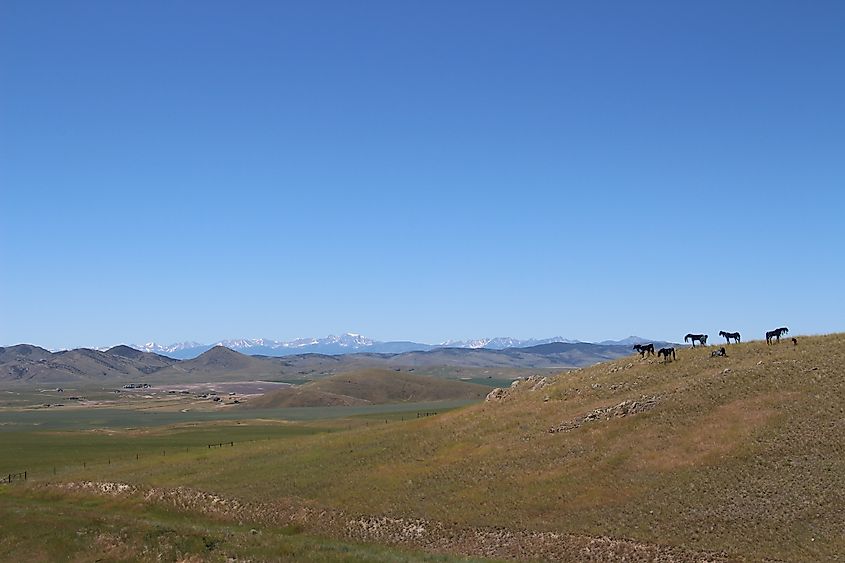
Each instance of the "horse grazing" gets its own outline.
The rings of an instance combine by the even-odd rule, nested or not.
[[[781,327],[774,330],[766,332],[766,338],[767,344],[772,344],[772,340],[775,339],[777,344],[779,343],[780,337],[789,332],[787,327]]]
[[[640,353],[641,357],[644,358],[646,354],[653,355],[655,354],[654,345],[651,343],[645,345],[637,344],[633,346],[633,349]]]
[[[704,334],[687,334],[684,338],[684,342],[691,341],[694,349],[695,347],[695,342],[698,341],[702,346],[706,346],[708,335]]]
[[[729,345],[730,344],[731,339],[735,339],[735,343],[740,343],[741,337],[739,332],[730,332],[720,331],[718,336],[724,337]]]
[[[668,361],[671,354],[673,360],[676,359],[675,351],[675,347],[669,347],[667,348],[661,348],[657,353],[658,360],[662,356],[664,357],[664,361]]]

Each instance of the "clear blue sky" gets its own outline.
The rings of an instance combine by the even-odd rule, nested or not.
[[[498,335],[600,339],[635,335],[676,340],[688,331],[740,330],[747,338],[784,324],[799,334],[845,330],[845,2],[739,2],[249,1],[41,2],[2,0],[0,4],[0,344],[29,342],[51,347],[246,337],[289,338],[352,331],[378,338],[428,341]]]

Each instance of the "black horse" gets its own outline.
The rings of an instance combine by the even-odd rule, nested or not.
[[[718,336],[724,337],[729,345],[730,344],[731,339],[735,339],[735,343],[740,343],[741,339],[739,332],[730,332],[720,331]]]
[[[655,354],[654,345],[651,343],[645,345],[637,344],[633,346],[633,349],[640,353],[641,357],[645,357],[646,354],[653,355]]]
[[[780,337],[789,332],[787,327],[781,327],[774,330],[766,332],[766,338],[767,344],[772,344],[772,340],[775,339],[777,343],[779,343]]]
[[[695,348],[695,342],[698,341],[702,346],[706,346],[708,335],[704,334],[687,334],[684,338],[684,342],[692,341],[693,348]]]
[[[720,347],[719,349],[712,352],[711,353],[711,357],[727,357],[727,353],[726,352],[725,347]]]
[[[675,351],[675,347],[669,347],[667,348],[661,348],[657,353],[658,360],[662,356],[664,357],[664,361],[668,361],[671,354],[673,360],[676,359]]]

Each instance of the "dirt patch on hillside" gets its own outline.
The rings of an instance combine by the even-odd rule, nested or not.
[[[561,423],[553,427],[549,428],[548,432],[552,433],[567,432],[578,428],[587,423],[601,421],[606,421],[615,418],[619,418],[633,415],[648,411],[654,408],[661,401],[661,396],[643,396],[639,399],[626,400],[614,405],[595,409],[586,414]]]
[[[481,527],[463,527],[459,525],[423,519],[351,514],[335,509],[325,509],[297,499],[282,499],[265,503],[245,502],[183,487],[142,489],[125,483],[80,482],[60,484],[50,484],[46,486],[76,493],[104,495],[139,499],[183,511],[195,512],[240,522],[251,522],[258,526],[279,526],[298,525],[312,532],[352,540],[408,547],[430,552],[502,558],[532,559],[563,561],[648,561],[685,563],[690,562],[721,562],[729,559],[726,553],[692,551],[682,547],[644,543],[622,538],[598,537],[542,531]]]
[[[705,463],[710,459],[727,454],[740,446],[756,431],[767,423],[776,413],[776,405],[789,399],[790,393],[775,393],[752,398],[736,400],[716,408],[708,414],[697,419],[683,431],[667,436],[658,436],[655,429],[647,429],[642,437],[642,448],[635,464],[638,469],[650,469],[663,471],[692,466]]]

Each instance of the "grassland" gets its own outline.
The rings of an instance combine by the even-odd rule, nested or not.
[[[633,559],[821,561],[843,557],[845,543],[845,334],[800,339],[799,345],[754,342],[729,346],[727,358],[710,358],[711,348],[679,350],[678,360],[667,364],[634,356],[555,376],[544,387],[535,381],[519,384],[499,401],[474,405],[426,418],[339,425],[329,432],[316,423],[315,429],[217,450],[144,458],[125,463],[70,468],[57,482],[122,482],[135,487],[125,500],[207,515],[203,503],[175,502],[169,491],[198,491],[228,500],[212,514],[221,521],[282,526],[296,520],[308,533],[410,546],[440,552],[566,560],[614,560],[623,555]],[[14,490],[25,499],[57,490],[49,476]],[[647,402],[654,407],[637,414],[614,416],[627,401]],[[369,517],[400,524],[372,532]],[[352,534],[349,523],[360,523],[365,533]],[[407,535],[413,521],[426,531]],[[295,520],[303,512],[323,516]]]
[[[468,559],[434,555],[371,544],[356,543],[305,534],[298,526],[258,526],[232,523],[126,500],[87,495],[75,495],[53,491],[36,493],[0,487],[0,559],[7,561],[46,562],[57,561],[269,561],[360,562],[365,561],[398,563],[464,561],[482,561],[482,559]]]
[[[250,401],[250,407],[349,405],[401,403],[411,403],[423,401],[458,400],[482,400],[491,389],[490,385],[484,385],[382,369],[366,369],[335,375],[294,387],[287,387],[267,393]]]

